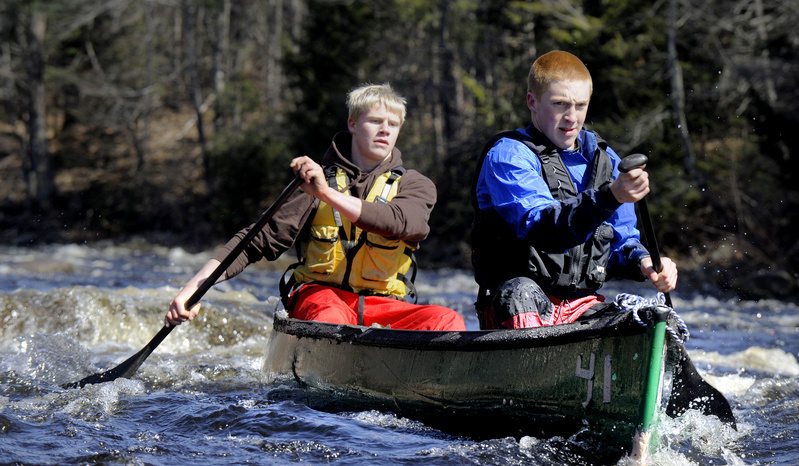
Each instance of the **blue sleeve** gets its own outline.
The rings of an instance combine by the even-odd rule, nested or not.
[[[519,238],[527,237],[533,217],[531,214],[549,206],[555,202],[546,183],[540,174],[540,161],[523,143],[509,139],[500,139],[488,153],[483,163],[477,186],[478,205],[483,210],[493,209],[497,211],[503,219],[511,225]]]

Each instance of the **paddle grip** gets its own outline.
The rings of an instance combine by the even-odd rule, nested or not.
[[[643,154],[632,154],[623,158],[620,163],[618,167],[620,171],[626,173],[636,168],[646,165],[648,161],[648,157]]]

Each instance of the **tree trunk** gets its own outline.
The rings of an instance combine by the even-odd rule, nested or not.
[[[434,124],[436,136],[436,142],[435,163],[439,163],[445,159],[452,133],[450,100],[452,83],[451,66],[452,61],[448,47],[448,33],[447,28],[449,9],[449,0],[441,0],[440,7],[437,52],[433,54],[434,60],[433,79],[438,91],[437,101],[434,112]]]
[[[202,154],[203,176],[210,191],[210,163],[209,156],[206,149],[206,137],[204,128],[202,102],[199,74],[198,70],[197,45],[196,43],[197,37],[195,24],[196,20],[196,10],[193,4],[192,0],[183,0],[183,7],[184,29],[186,44],[186,57],[187,65],[190,81],[190,98],[195,112],[198,141]]]
[[[738,225],[741,219],[736,220],[731,218],[724,207],[719,202],[717,197],[712,196],[707,181],[696,167],[696,158],[689,132],[685,115],[685,97],[682,70],[677,56],[676,41],[677,7],[677,0],[671,0],[670,6],[668,42],[668,59],[671,82],[673,113],[678,126],[677,128],[684,154],[685,167],[688,175],[694,182],[701,196],[710,207],[714,213],[715,218],[719,220],[721,224]]]
[[[696,158],[692,145],[685,115],[685,97],[682,70],[678,60],[676,45],[676,28],[677,0],[671,0],[670,7],[668,41],[668,57],[671,86],[672,108],[674,118],[677,123],[677,128],[684,154],[684,161],[687,173],[697,184],[700,188],[706,185],[696,169]]]
[[[279,104],[283,89],[283,85],[281,81],[282,71],[281,67],[282,59],[282,50],[283,46],[282,41],[284,23],[283,16],[283,0],[273,0],[270,3],[273,19],[269,24],[269,30],[266,35],[269,38],[267,58],[268,62],[267,71],[267,108],[279,108]],[[279,116],[280,112],[272,112],[275,116]]]
[[[144,7],[144,11],[146,27],[145,44],[146,67],[145,74],[145,91],[142,104],[144,108],[141,114],[141,125],[136,117],[130,124],[132,131],[134,148],[137,155],[137,160],[136,173],[139,174],[143,171],[145,163],[145,155],[147,154],[150,135],[150,123],[152,108],[152,88],[154,80],[153,64],[155,57],[154,53],[155,19],[153,10],[153,6],[151,2],[145,2]],[[141,134],[139,134],[139,127],[141,127]]]
[[[25,61],[27,73],[28,115],[27,123],[28,135],[27,159],[25,165],[28,190],[29,208],[38,209],[45,211],[51,209],[54,192],[54,186],[53,163],[47,147],[45,89],[44,79],[46,62],[44,45],[47,15],[32,5],[25,26],[27,50],[25,54]]]
[[[213,53],[214,73],[214,89],[217,96],[213,121],[215,133],[220,133],[225,123],[226,106],[228,99],[223,98],[229,71],[229,45],[230,29],[231,7],[231,0],[223,0],[222,9],[217,18],[217,31],[215,44]]]

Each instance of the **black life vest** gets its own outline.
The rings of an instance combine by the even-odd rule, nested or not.
[[[517,131],[508,131],[496,135],[485,146],[478,160],[472,183],[472,203],[475,215],[471,236],[472,248],[472,262],[475,272],[475,279],[481,288],[481,293],[491,290],[504,281],[521,276],[526,276],[536,281],[546,293],[565,298],[590,294],[598,290],[606,280],[613,230],[609,223],[602,223],[587,241],[563,253],[544,252],[528,239],[519,239],[512,227],[494,210],[484,211],[479,208],[476,193],[477,182],[486,155],[500,138],[510,138],[524,143],[541,161],[542,175],[556,201],[561,201],[579,194],[556,148],[538,131],[531,138]],[[612,181],[612,164],[606,151],[607,143],[597,136],[598,147],[592,160],[591,173],[586,189],[597,189],[604,184]]]

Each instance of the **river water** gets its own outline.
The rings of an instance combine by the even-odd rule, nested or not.
[[[162,327],[165,310],[181,285],[205,263],[211,251],[199,254],[141,243],[100,245],[60,245],[25,248],[0,247],[0,464],[420,464],[431,465],[596,464],[589,447],[565,438],[504,438],[476,441],[442,432],[392,413],[375,411],[334,413],[315,411],[302,402],[298,387],[265,384],[260,378],[260,366],[275,308],[279,272],[255,265],[233,280],[218,285],[205,296],[199,318],[172,331],[132,378],[65,391],[60,386],[115,366],[142,348]],[[705,287],[688,294],[672,293],[675,309],[688,325],[692,335],[686,346],[700,373],[729,399],[738,421],[738,432],[694,411],[679,419],[664,418],[659,428],[661,441],[650,463],[666,465],[715,464],[799,464],[799,305],[775,301],[742,301]],[[417,280],[422,301],[446,305],[464,314],[469,330],[478,328],[471,305],[477,289],[468,271],[422,271]],[[654,293],[636,284],[614,284],[648,298]],[[605,293],[611,297],[621,290],[606,286]]]

